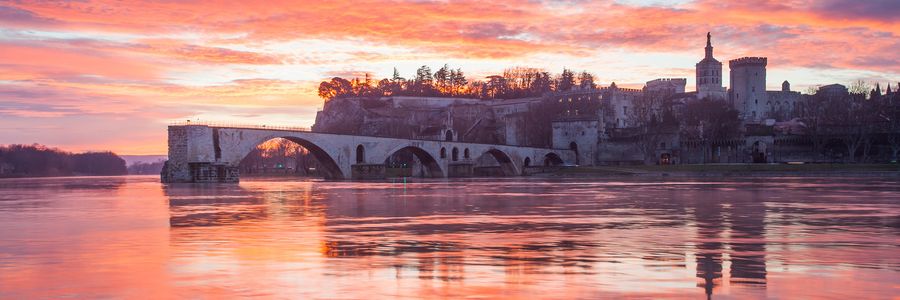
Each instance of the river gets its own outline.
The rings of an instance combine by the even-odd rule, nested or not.
[[[211,299],[241,296],[271,298],[503,298],[700,298],[731,299],[762,298],[826,298],[845,299],[898,297],[900,290],[900,177],[730,177],[714,178],[618,177],[596,178],[501,178],[453,180],[398,180],[379,182],[338,182],[298,179],[245,180],[235,185],[162,185],[157,177],[126,177],[0,179],[0,298],[183,298],[199,295]]]

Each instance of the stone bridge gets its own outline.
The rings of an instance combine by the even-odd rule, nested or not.
[[[513,176],[525,174],[529,169],[575,162],[575,152],[567,150],[459,142],[452,141],[452,134],[447,134],[448,140],[419,140],[321,133],[299,130],[266,128],[260,127],[245,128],[204,125],[173,125],[168,128],[168,159],[161,175],[162,182],[237,182],[239,178],[239,163],[260,144],[274,138],[283,138],[300,144],[310,152],[320,164],[319,172],[329,179],[373,179],[386,177],[386,160],[395,153],[405,150],[411,152],[421,164],[421,176],[437,178],[474,176],[474,169],[482,167],[493,168],[496,175]]]

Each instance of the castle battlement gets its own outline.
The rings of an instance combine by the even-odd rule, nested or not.
[[[743,57],[735,59],[729,61],[729,67],[731,68],[743,66],[761,66],[763,67],[767,65],[767,57]]]
[[[686,83],[686,78],[659,78],[647,82],[647,84],[656,83],[673,82],[678,83],[682,83],[682,82]]]

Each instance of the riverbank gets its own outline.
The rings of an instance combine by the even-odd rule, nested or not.
[[[779,164],[704,164],[702,165],[654,165],[578,167],[564,168],[551,173],[544,174],[544,176],[841,176],[845,175],[884,176],[900,176],[900,164],[803,164],[799,165]]]

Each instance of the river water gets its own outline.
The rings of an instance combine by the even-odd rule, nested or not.
[[[703,298],[833,298],[837,299],[896,298],[900,293],[900,177],[786,177],[549,179],[535,178],[342,182],[296,179],[245,180],[237,185],[162,185],[156,177],[0,179],[0,298],[181,298],[199,295],[211,299],[239,296],[274,298],[459,298]]]

